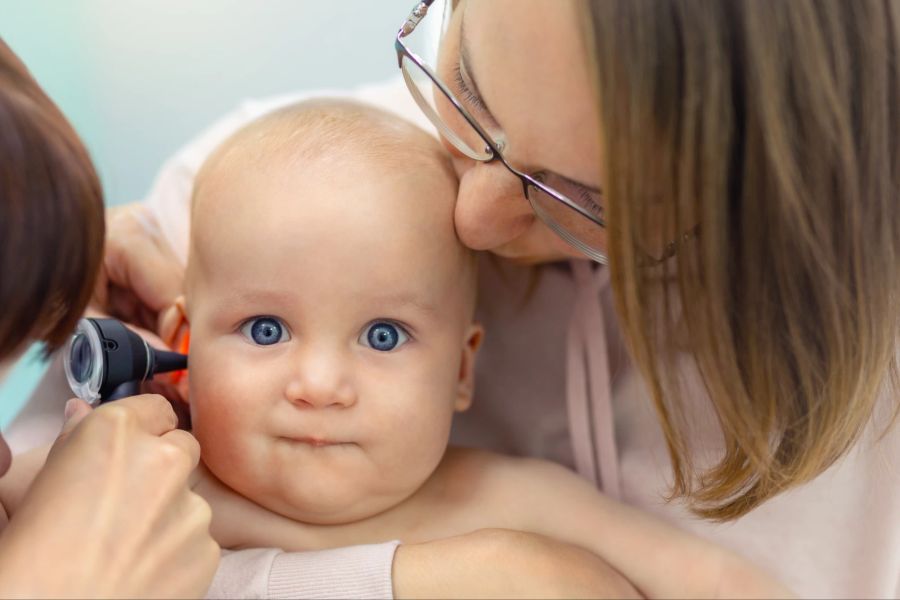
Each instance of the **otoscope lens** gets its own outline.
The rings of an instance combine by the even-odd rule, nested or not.
[[[89,339],[82,333],[77,333],[74,337],[72,341],[70,353],[70,362],[72,374],[77,383],[86,383],[92,372],[94,360]]]

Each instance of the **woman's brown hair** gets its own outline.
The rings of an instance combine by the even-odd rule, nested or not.
[[[102,256],[104,233],[103,202],[100,184],[88,154],[72,127],[7,45],[0,39],[0,360],[4,359],[33,339],[45,341],[48,353],[60,346],[74,328],[89,299]]]
[[[879,397],[897,385],[896,351],[900,332],[900,3],[882,0],[715,0],[627,0],[589,3],[587,13],[602,116],[610,260],[618,310],[634,356],[649,383],[669,447],[674,471],[673,496],[685,496],[697,514],[722,521],[739,517],[780,492],[814,478],[847,453],[870,423]],[[676,362],[683,347],[690,348],[723,433],[724,454],[712,468],[697,469],[692,462]],[[657,255],[668,240],[679,239],[677,258],[649,268],[646,255]]]

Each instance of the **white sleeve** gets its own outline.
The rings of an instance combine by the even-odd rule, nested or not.
[[[434,133],[434,129],[412,99],[400,75],[386,82],[364,85],[352,90],[314,90],[243,102],[238,108],[220,119],[181,149],[164,164],[145,200],[146,207],[159,224],[164,237],[169,243],[182,263],[186,263],[190,225],[190,203],[195,175],[209,154],[231,134],[255,118],[286,105],[312,97],[330,97],[349,98],[368,103],[398,115]]]
[[[206,594],[206,598],[393,598],[392,577],[392,563],[398,540],[385,543],[355,546],[318,551],[287,553],[277,549],[251,549],[236,551],[223,550],[222,558],[212,583]]]

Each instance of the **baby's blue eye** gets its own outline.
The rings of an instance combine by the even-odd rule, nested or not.
[[[379,321],[371,324],[364,330],[359,339],[360,343],[375,350],[383,352],[388,352],[407,342],[409,338],[405,331],[397,325],[387,322]]]
[[[241,329],[241,333],[250,340],[259,345],[266,346],[289,340],[290,336],[286,328],[281,321],[273,317],[258,317],[249,320],[242,325]]]

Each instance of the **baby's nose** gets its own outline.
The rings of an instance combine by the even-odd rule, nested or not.
[[[299,408],[347,408],[356,404],[357,396],[355,390],[340,365],[344,361],[332,360],[324,360],[324,356],[305,362],[295,373],[285,388],[285,398]]]

